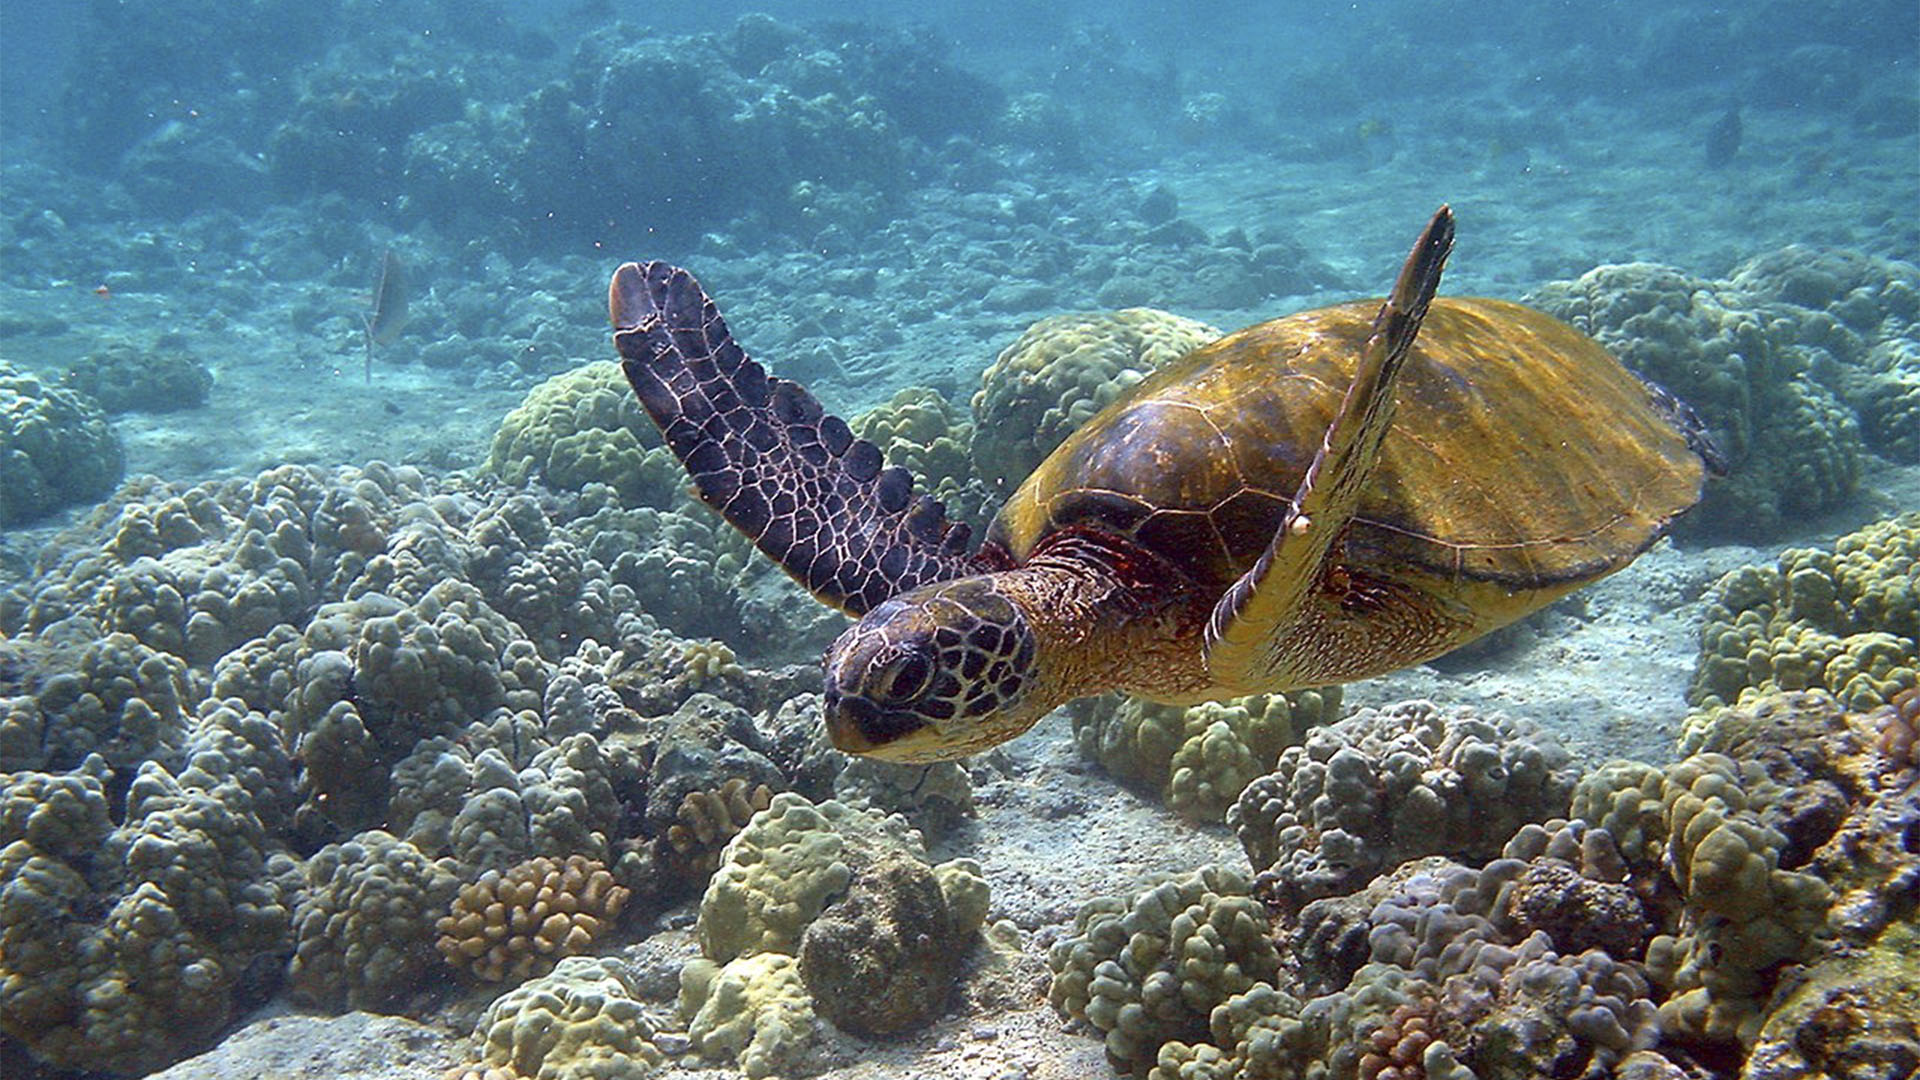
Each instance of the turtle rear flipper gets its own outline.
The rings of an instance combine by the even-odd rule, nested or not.
[[[1207,630],[1206,665],[1218,685],[1248,688],[1248,693],[1273,684],[1286,674],[1291,651],[1309,646],[1292,633],[1307,614],[1311,593],[1319,586],[1334,547],[1359,506],[1361,493],[1379,458],[1381,444],[1391,424],[1397,380],[1436,291],[1452,244],[1455,224],[1449,207],[1440,207],[1407,257],[1393,290],[1377,314],[1357,370],[1273,538],[1251,568],[1223,594],[1213,609]]]
[[[770,376],[737,345],[713,302],[687,271],[661,262],[623,264],[613,275],[608,296],[615,340],[629,384],[693,479],[699,495],[820,600],[856,616],[905,589],[969,574],[976,569],[966,553],[968,528],[948,521],[941,503],[915,491],[913,476],[899,467],[887,467],[874,444],[854,437],[846,422],[826,412],[808,391],[796,383]]]

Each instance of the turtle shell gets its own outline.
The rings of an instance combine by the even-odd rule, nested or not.
[[[1541,312],[1501,300],[1446,298],[1435,300],[1396,388],[1396,412],[1340,556],[1346,565],[1441,593],[1470,581],[1504,588],[1467,590],[1475,597],[1506,596],[1520,604],[1531,590],[1559,592],[1618,569],[1651,544],[1670,520],[1697,500],[1706,468],[1670,397],[1640,381],[1587,335]],[[1122,534],[1171,562],[1205,592],[1217,595],[1243,573],[1268,545],[1352,378],[1380,302],[1362,301],[1311,311],[1250,327],[1202,347],[1149,377],[1074,433],[1028,477],[1001,511],[989,536],[1020,562],[1066,528]]]

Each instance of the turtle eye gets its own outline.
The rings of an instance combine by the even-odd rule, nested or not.
[[[928,686],[932,677],[932,662],[924,650],[910,649],[896,654],[874,673],[870,687],[876,700],[889,704],[904,704],[917,698]]]

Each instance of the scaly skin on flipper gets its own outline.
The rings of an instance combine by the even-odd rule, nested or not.
[[[966,554],[967,526],[948,522],[940,503],[913,491],[913,478],[903,469],[885,467],[879,449],[857,437],[798,384],[770,376],[738,347],[716,307],[689,273],[663,262],[621,265],[610,284],[609,307],[624,370],[634,391],[692,477],[699,495],[823,602],[858,616],[905,589],[982,570]]]
[[[1313,638],[1296,632],[1298,623],[1314,616],[1311,606],[1335,544],[1358,508],[1362,489],[1373,472],[1394,413],[1396,383],[1437,290],[1455,236],[1451,208],[1442,205],[1410,252],[1391,294],[1381,306],[1355,376],[1275,534],[1256,563],[1222,595],[1209,618],[1205,662],[1216,686],[1247,686],[1249,694],[1276,682],[1303,685],[1299,665],[1290,663],[1289,649]],[[1446,628],[1435,626],[1432,636],[1440,638]],[[1422,628],[1411,625],[1408,632],[1419,637]]]

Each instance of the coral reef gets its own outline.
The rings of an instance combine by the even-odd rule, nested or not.
[[[459,888],[448,914],[436,921],[436,947],[449,964],[464,968],[481,980],[522,982],[546,971],[563,958],[587,951],[610,929],[630,894],[603,866],[576,854],[563,861],[540,856],[503,873],[491,870]]]
[[[61,387],[87,395],[109,414],[133,412],[165,412],[195,408],[205,404],[214,381],[210,370],[186,349],[186,340],[178,334],[163,334],[147,350],[123,343],[111,343],[71,364],[61,377]]]
[[[1089,901],[1075,916],[1072,935],[1052,945],[1047,959],[1053,974],[1048,999],[1067,1016],[1085,1021],[1104,1034],[1107,1056],[1117,1069],[1142,1072],[1154,1062],[1161,1044],[1203,1036],[1211,1010],[1258,984],[1272,981],[1279,966],[1264,907],[1249,894],[1249,880],[1230,868],[1212,866],[1153,884],[1141,892]]]
[[[1187,707],[1165,706],[1130,697],[1106,696],[1084,700],[1069,707],[1077,748],[1121,779],[1146,785],[1161,794],[1169,807],[1190,820],[1219,820],[1249,782],[1271,770],[1283,749],[1299,742],[1309,727],[1329,723],[1338,715],[1341,693],[1339,686],[1284,694],[1266,694]]]
[[[1054,315],[1032,325],[988,367],[972,400],[974,424],[972,454],[978,476],[1001,497],[1011,492],[1063,439],[1150,372],[1221,336],[1213,326],[1149,308],[1127,308],[1116,312]]]
[[[475,1036],[481,1045],[479,1063],[461,1073],[462,1080],[639,1080],[654,1074],[665,1058],[654,1042],[655,1031],[640,1002],[640,993],[623,966],[615,960],[582,957],[562,958],[552,972],[524,983],[493,1000],[476,1027]]]
[[[1842,505],[1858,487],[1863,449],[1914,461],[1910,415],[1920,387],[1920,365],[1913,342],[1920,341],[1920,271],[1909,264],[1852,253],[1793,246],[1746,261],[1725,280],[1698,279],[1670,267],[1641,263],[1598,267],[1575,281],[1550,283],[1528,299],[1595,336],[1635,370],[1672,391],[1702,414],[1733,465],[1728,480],[1709,489],[1687,528],[1765,536],[1796,516]]]
[[[684,470],[661,441],[656,427],[641,409],[616,361],[593,361],[546,380],[529,392],[524,401],[504,417],[492,440],[487,469],[513,485],[536,479],[555,491],[579,491],[592,483],[603,484],[617,492],[623,505],[666,508],[686,485]]]
[[[1871,525],[1835,541],[1832,551],[1799,547],[1782,552],[1775,566],[1746,566],[1725,576],[1708,591],[1702,620],[1700,653],[1688,700],[1710,710],[1769,690],[1827,689],[1856,711],[1867,711],[1920,684],[1920,549],[1920,513],[1909,513]]]
[[[294,870],[269,833],[277,786],[289,773],[284,756],[259,716],[214,708],[182,754],[186,764],[176,773],[151,760],[137,770],[123,796],[109,794],[110,766],[95,755],[67,773],[0,773],[0,1029],[41,1058],[64,1068],[136,1074],[204,1048],[263,987],[261,972],[276,966],[289,947]]]
[[[98,408],[74,392],[49,385],[0,360],[0,528],[34,521],[61,507],[103,498],[122,477],[126,465],[121,443]]]
[[[691,791],[684,795],[675,813],[676,822],[668,827],[665,838],[676,859],[686,865],[689,873],[710,875],[718,866],[722,850],[746,825],[753,815],[769,806],[773,796],[772,789],[764,783],[752,786],[743,778],[731,777],[715,789]]]
[[[378,830],[368,830],[346,842],[327,846],[306,861],[306,888],[292,916],[296,946],[288,970],[290,989],[301,999],[323,1007],[399,1011],[409,995],[421,988],[440,963],[434,944],[436,915],[446,910],[460,883],[453,860],[431,858],[408,842]]]
[[[728,845],[700,903],[696,931],[702,955],[681,970],[681,1007],[697,1047],[711,1056],[734,1056],[749,1076],[764,1076],[792,1065],[804,1050],[813,1015],[820,1014],[853,1032],[887,1035],[918,1027],[944,1011],[959,973],[959,962],[987,914],[987,887],[978,866],[967,859],[929,866],[919,835],[901,819],[828,801],[817,805],[790,791],[776,796]]]
[[[977,531],[984,528],[991,510],[989,490],[976,474],[971,449],[976,437],[973,423],[936,390],[915,386],[899,390],[890,400],[859,415],[849,425],[856,436],[874,443],[882,452],[888,464],[907,468],[946,509],[953,520],[967,523]]]
[[[1250,783],[1227,814],[1257,874],[1260,894],[1292,911],[1311,900],[1354,890],[1379,873],[1409,859],[1439,854],[1462,858],[1490,858],[1519,825],[1564,815],[1578,773],[1556,740],[1528,723],[1499,716],[1482,717],[1469,710],[1443,710],[1428,702],[1407,702],[1382,710],[1364,710],[1338,723],[1309,729],[1304,745],[1284,750],[1273,773]]]

